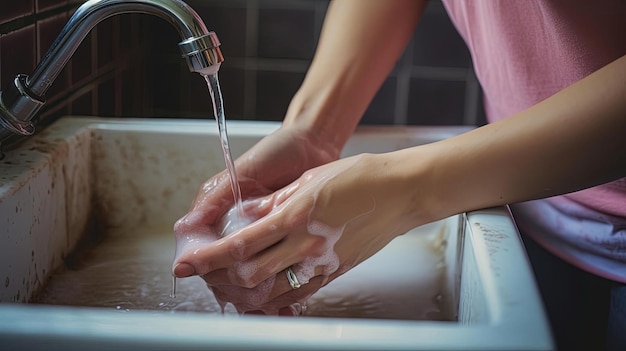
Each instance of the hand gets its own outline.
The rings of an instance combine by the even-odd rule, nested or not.
[[[246,213],[251,212],[258,220],[228,236],[199,245],[180,253],[176,262],[188,264],[210,285],[218,299],[231,302],[241,311],[259,310],[273,313],[296,302],[303,302],[320,288],[377,252],[395,237],[417,225],[405,184],[395,177],[402,172],[388,171],[394,166],[384,167],[388,162],[386,155],[360,155],[327,164],[306,172],[294,182],[273,194],[246,202]],[[287,281],[285,270],[291,266],[302,287],[294,290]]]
[[[337,159],[340,152],[339,148],[321,139],[318,133],[312,132],[293,123],[288,126],[284,126],[265,138],[239,158],[235,162],[243,199],[267,195],[297,179],[306,170]],[[228,173],[224,171],[207,180],[201,187],[189,212],[175,224],[175,232],[178,239],[193,236],[198,242],[208,242],[216,240],[220,236],[215,234],[215,226],[224,213],[233,205],[234,201]],[[177,264],[176,259],[172,273],[178,277],[185,277],[193,274],[193,267]],[[183,248],[177,247],[177,257]]]

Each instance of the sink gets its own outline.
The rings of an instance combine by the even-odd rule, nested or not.
[[[208,288],[197,277],[178,279],[176,299],[170,299],[171,279],[170,269],[174,252],[173,221],[185,214],[201,182],[225,168],[214,121],[151,119],[107,119],[91,117],[64,117],[12,150],[0,162],[0,343],[10,349],[119,350],[123,349],[308,350],[388,349],[401,350],[550,350],[554,347],[545,314],[517,228],[507,207],[483,209],[457,215],[415,229],[396,239],[378,253],[312,296],[304,317],[240,316],[227,307],[223,315]],[[344,156],[365,152],[378,153],[441,140],[465,132],[468,127],[363,127],[359,127],[344,149]],[[280,126],[275,122],[230,121],[228,125],[232,153],[236,157]]]

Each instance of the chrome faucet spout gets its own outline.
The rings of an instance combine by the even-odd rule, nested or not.
[[[217,72],[223,59],[220,49],[220,43],[215,33],[208,31],[202,20],[194,10],[181,0],[89,0],[80,6],[65,26],[53,44],[37,66],[31,76],[18,74],[12,83],[4,91],[0,91],[0,143],[10,132],[22,135],[31,135],[34,131],[32,120],[45,102],[45,93],[87,35],[98,23],[115,15],[129,13],[141,13],[155,15],[167,21],[177,29],[181,37],[179,47],[181,54],[186,60],[191,72],[209,74]]]

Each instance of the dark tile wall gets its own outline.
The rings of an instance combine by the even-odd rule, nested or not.
[[[68,114],[78,114],[112,116],[130,115],[134,114],[147,115],[144,94],[147,89],[143,86],[145,71],[134,68],[144,61],[146,47],[140,39],[141,19],[135,15],[123,15],[103,22],[94,28],[79,47],[68,63],[46,93],[46,102],[38,117],[42,125],[60,116]],[[17,1],[3,1],[0,11],[0,90],[10,84],[16,74],[31,74],[39,61],[43,57],[73,13],[83,1],[75,0],[21,0]],[[129,79],[133,84],[125,84]]]
[[[166,22],[156,17],[135,14],[116,16],[101,23],[90,33],[47,93],[47,103],[39,115],[44,124],[66,114],[109,116],[212,118],[212,109],[206,84],[200,75],[190,73],[178,51],[179,34]],[[186,0],[204,20],[208,28],[218,33],[226,60],[219,73],[228,119],[282,120],[289,101],[301,83],[312,59],[329,0]],[[472,70],[470,55],[450,22],[441,2],[432,0],[410,44],[363,117],[363,124],[419,124],[472,125],[484,123],[480,89]],[[82,0],[23,0],[3,2],[0,14],[0,90],[8,84],[18,72],[30,74]]]
[[[290,100],[302,81],[313,56],[329,0],[186,0],[204,20],[210,30],[214,30],[220,38],[225,59],[220,72],[227,119],[242,119],[282,120]],[[410,44],[390,76],[381,88],[361,122],[365,124],[388,124],[473,125],[485,123],[480,101],[481,93],[471,67],[471,58],[462,40],[451,23],[440,1],[431,1]],[[161,62],[154,62],[150,70],[153,76],[161,75],[160,86],[152,95],[155,115],[167,117],[177,116],[211,118],[209,96],[203,80],[180,69],[181,62],[176,49],[174,33],[162,34],[161,24],[152,23],[160,28],[148,28],[148,32],[169,37],[154,44],[152,49],[160,53]]]

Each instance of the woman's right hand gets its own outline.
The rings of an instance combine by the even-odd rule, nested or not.
[[[283,126],[273,133],[264,138],[235,161],[235,165],[243,199],[267,195],[281,188],[297,179],[307,170],[335,160],[339,158],[340,152],[338,147],[321,139],[319,135],[297,124],[282,125]],[[192,204],[190,211],[175,223],[174,230],[177,236],[197,235],[210,236],[214,235],[211,229],[228,209],[234,205],[234,200],[228,173],[225,169],[202,184]],[[187,268],[175,266],[174,275],[180,277],[188,276]],[[212,241],[218,238],[208,237],[203,239]]]

